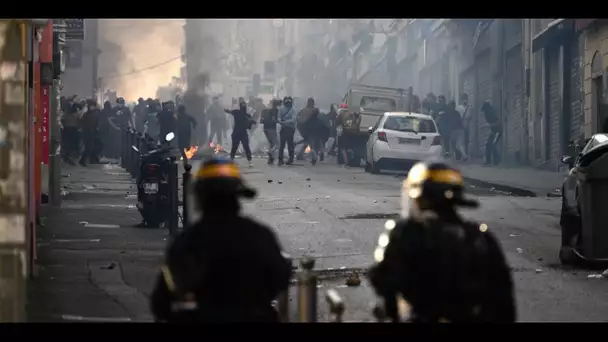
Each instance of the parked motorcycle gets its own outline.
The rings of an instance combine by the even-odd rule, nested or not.
[[[156,145],[156,149],[150,149],[146,154],[140,154],[140,169],[139,176],[137,180],[138,198],[137,208],[141,215],[143,220],[140,226],[145,227],[152,227],[156,228],[164,226],[168,220],[171,212],[169,204],[170,189],[169,184],[169,168],[172,162],[170,158],[173,150],[171,146],[171,142],[175,137],[174,133],[170,132],[165,136],[165,140],[162,144]],[[140,153],[136,146],[131,146],[135,152]]]

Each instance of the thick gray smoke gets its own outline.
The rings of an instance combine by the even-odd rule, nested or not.
[[[174,58],[180,56],[183,43],[183,19],[102,19],[100,23],[100,47],[102,51],[99,62],[99,75],[102,79],[104,89],[115,89],[119,96],[123,97],[128,101],[133,101],[140,97],[155,97],[158,86],[166,86],[170,83],[173,76],[179,76],[183,63],[180,58]],[[165,64],[139,72],[139,71],[165,62]],[[121,77],[115,76],[129,74]]]

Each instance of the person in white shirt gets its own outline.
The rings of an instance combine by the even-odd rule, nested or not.
[[[471,113],[471,109],[468,100],[468,95],[464,92],[460,97],[460,104],[457,108],[457,110],[460,114],[462,118],[462,122],[464,127],[464,145],[465,153],[468,157],[469,153],[469,142],[470,134],[469,134],[471,127],[471,120],[472,116]]]

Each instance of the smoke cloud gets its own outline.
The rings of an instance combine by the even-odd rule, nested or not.
[[[128,101],[134,101],[139,97],[156,97],[156,92],[159,86],[167,86],[171,81],[173,76],[179,76],[183,62],[179,58],[169,61],[174,58],[180,56],[184,38],[183,29],[184,19],[100,19],[99,34],[99,47],[102,51],[99,61],[99,75],[102,79],[103,88],[117,91],[117,95],[124,98]],[[138,71],[161,63],[165,64],[139,72]]]

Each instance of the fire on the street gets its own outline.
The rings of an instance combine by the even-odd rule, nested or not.
[[[198,151],[199,147],[195,145],[193,145],[188,149],[184,149],[184,152],[187,158],[188,159],[192,159],[192,158],[196,153]]]
[[[308,145],[305,150],[305,153],[310,153],[311,149],[309,145]]]
[[[212,141],[209,145],[212,150],[213,148],[213,152],[216,154],[221,151],[223,151],[223,147],[219,144],[214,144]]]

